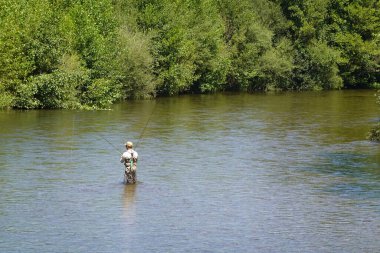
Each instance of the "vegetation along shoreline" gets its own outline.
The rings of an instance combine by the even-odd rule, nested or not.
[[[379,88],[380,76],[379,66],[380,56],[380,7],[378,1],[308,0],[298,1],[270,0],[246,0],[238,1],[216,0],[148,1],[126,0],[84,1],[43,0],[17,1],[1,0],[0,5],[0,16],[2,24],[0,28],[0,108],[31,109],[48,109],[106,108],[114,102],[130,99],[160,96],[171,96],[186,93],[206,93],[222,91],[314,90],[350,88]]]

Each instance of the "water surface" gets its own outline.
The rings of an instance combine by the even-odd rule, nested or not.
[[[366,134],[378,119],[380,113],[372,91],[330,91],[274,94],[229,94],[185,96],[120,104],[107,111],[0,111],[0,252],[7,252],[377,252],[380,247],[380,145],[365,140]],[[137,186],[123,186],[123,166],[118,162],[125,140],[133,140],[140,155]]]

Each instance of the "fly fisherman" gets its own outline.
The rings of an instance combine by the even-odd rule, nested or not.
[[[129,141],[125,144],[126,150],[122,155],[120,159],[120,163],[124,163],[125,167],[124,183],[127,184],[132,184],[136,183],[136,173],[138,157],[138,153],[134,150],[133,149],[133,143]]]

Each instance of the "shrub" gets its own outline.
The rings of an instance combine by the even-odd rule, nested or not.
[[[120,94],[118,90],[120,86],[113,85],[112,80],[101,78],[92,81],[85,89],[81,97],[81,101],[83,105],[93,109],[98,109],[105,108],[110,105],[119,98],[120,98]]]
[[[379,123],[374,127],[372,128],[368,134],[367,138],[371,141],[375,141],[380,142],[380,123]]]
[[[31,81],[37,89],[35,96],[39,103],[38,108],[64,109],[71,108],[76,108],[80,107],[79,94],[80,87],[84,86],[89,80],[88,76],[84,74],[72,73],[63,72],[58,70],[50,74],[45,74],[35,77]]]

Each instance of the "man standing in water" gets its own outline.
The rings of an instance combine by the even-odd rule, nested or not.
[[[126,150],[122,155],[120,159],[120,163],[124,163],[125,167],[124,183],[127,184],[132,184],[136,183],[136,173],[138,157],[138,153],[134,150],[133,149],[133,143],[129,141],[125,144]]]

